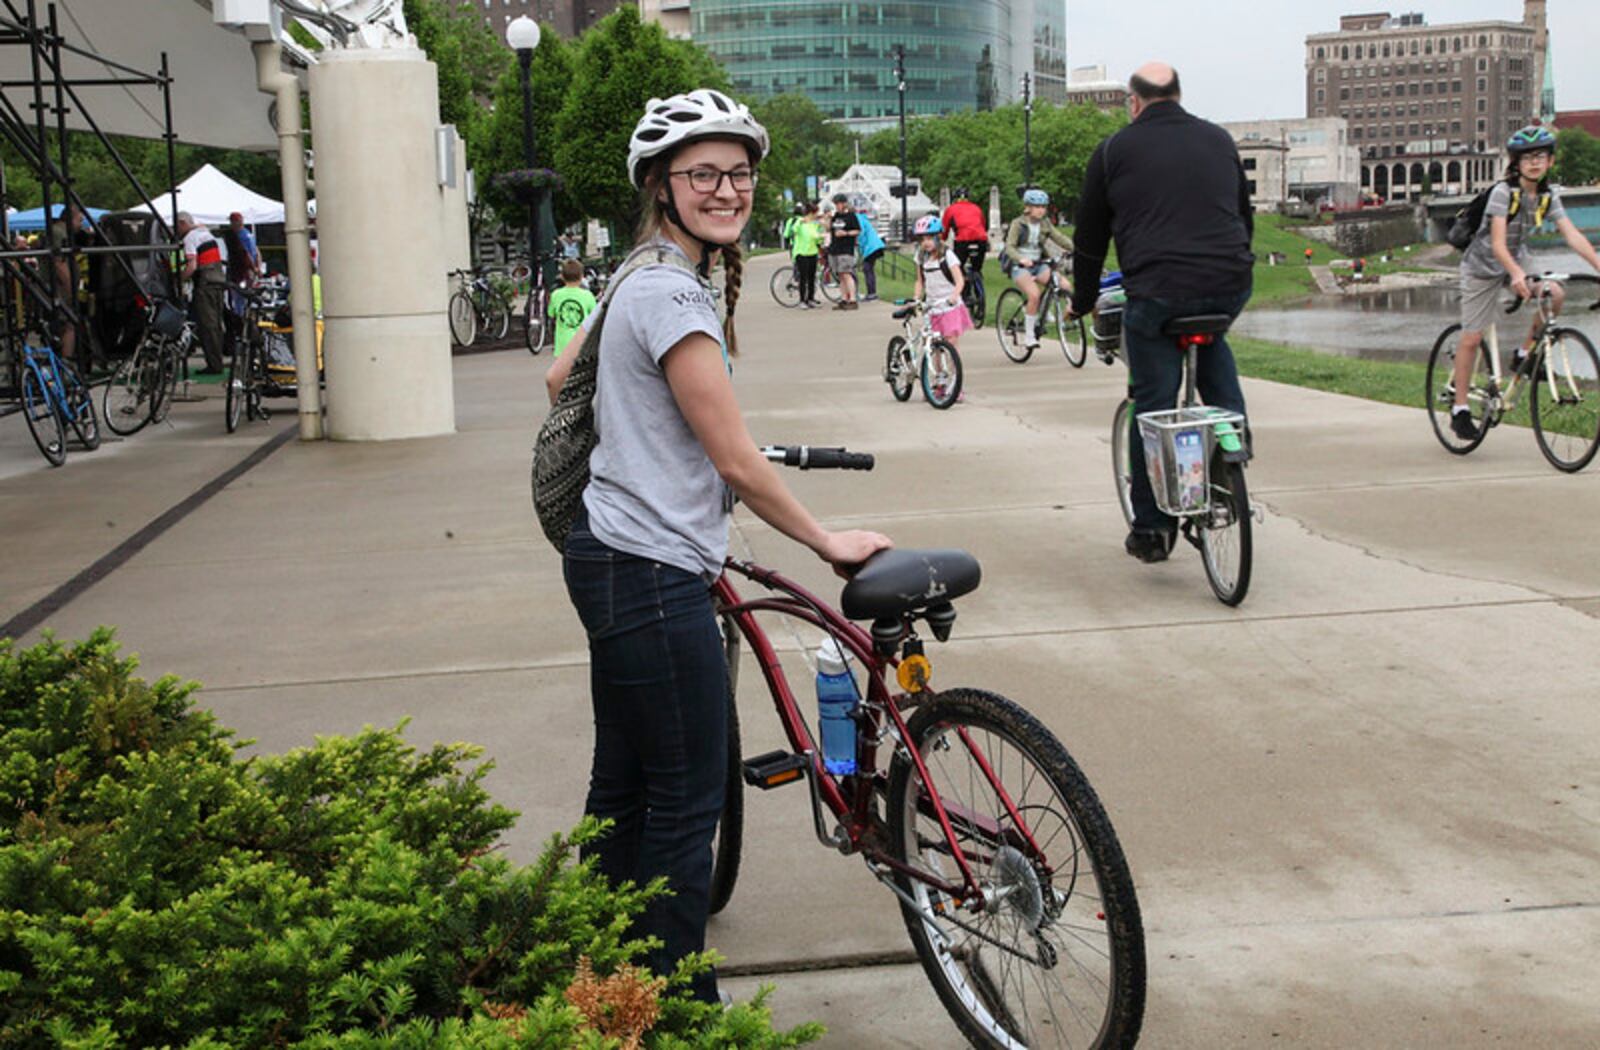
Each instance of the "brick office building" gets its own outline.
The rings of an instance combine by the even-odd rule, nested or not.
[[[1306,116],[1346,118],[1352,143],[1360,154],[1362,188],[1394,200],[1413,199],[1427,190],[1445,194],[1473,192],[1497,179],[1504,171],[1503,143],[1512,131],[1527,124],[1553,118],[1553,98],[1544,89],[1548,47],[1545,0],[1524,0],[1523,21],[1482,21],[1430,26],[1420,13],[1391,16],[1388,12],[1342,16],[1339,30],[1306,37]]]
[[[545,25],[551,26],[560,37],[569,39],[576,36],[616,9],[620,0],[467,0],[480,9],[489,28],[503,38],[507,26],[516,17],[526,15]]]

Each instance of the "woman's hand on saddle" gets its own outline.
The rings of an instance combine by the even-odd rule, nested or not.
[[[876,532],[861,530],[846,530],[835,532],[824,532],[821,542],[815,549],[818,556],[832,565],[837,576],[848,580],[869,557],[879,551],[891,548],[894,543],[886,536]]]

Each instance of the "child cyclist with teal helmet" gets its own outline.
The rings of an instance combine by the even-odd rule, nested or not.
[[[1467,404],[1472,372],[1485,331],[1494,323],[1502,287],[1508,286],[1523,300],[1533,295],[1526,276],[1532,261],[1528,246],[1530,236],[1547,222],[1555,226],[1568,247],[1600,273],[1600,256],[1564,211],[1559,192],[1547,179],[1554,157],[1557,137],[1547,127],[1529,126],[1516,131],[1506,143],[1510,161],[1505,179],[1493,188],[1485,207],[1483,220],[1462,257],[1459,280],[1461,296],[1461,336],[1456,352],[1451,427],[1456,436],[1469,441],[1477,436],[1479,426]],[[1529,355],[1541,321],[1536,315],[1529,333],[1511,361],[1512,373],[1530,368]],[[1559,283],[1549,285],[1552,309],[1558,312],[1565,296]]]
[[[1039,282],[1053,268],[1045,256],[1048,243],[1053,242],[1062,249],[1064,255],[1073,252],[1073,242],[1064,232],[1056,228],[1046,215],[1050,200],[1048,193],[1040,188],[1030,188],[1023,193],[1024,212],[1011,222],[1006,233],[1004,252],[1007,262],[1007,274],[1026,297],[1024,313],[1026,345],[1031,348],[1039,346],[1038,327],[1038,312],[1043,290]],[[1063,278],[1057,275],[1058,287],[1069,290]]]

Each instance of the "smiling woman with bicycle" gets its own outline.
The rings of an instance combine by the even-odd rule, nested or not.
[[[677,960],[704,947],[715,828],[722,808],[727,767],[728,671],[709,586],[721,574],[735,496],[776,530],[807,546],[842,573],[891,543],[877,532],[824,530],[793,496],[747,433],[731,384],[731,359],[738,352],[733,322],[743,272],[738,240],[750,215],[757,165],[769,149],[767,134],[743,106],[714,90],[702,89],[649,103],[631,138],[627,173],[642,195],[641,236],[591,323],[599,325],[594,423],[599,439],[589,460],[590,479],[564,548],[564,572],[570,597],[588,635],[596,738],[586,810],[615,824],[592,849],[601,871],[616,882],[665,876],[672,895],[653,900],[633,932],[661,939],[646,961],[658,974],[670,974]],[[708,275],[718,255],[726,272],[727,317],[719,323]],[[692,989],[697,999],[717,1001],[715,975],[705,974]],[[580,354],[565,354],[552,369],[554,390]]]
[[[1479,438],[1483,423],[1467,400],[1485,331],[1493,326],[1501,288],[1508,284],[1521,300],[1532,297],[1527,271],[1531,264],[1527,238],[1548,220],[1561,233],[1567,246],[1600,272],[1600,257],[1566,214],[1557,191],[1546,179],[1554,158],[1556,135],[1542,126],[1528,126],[1514,133],[1506,144],[1511,161],[1505,180],[1492,189],[1483,208],[1483,219],[1464,252],[1460,268],[1461,333],[1456,351],[1450,428],[1455,437],[1468,442]],[[1511,362],[1511,375],[1531,373],[1530,354],[1545,322],[1543,311],[1535,317],[1526,338]],[[1560,283],[1547,286],[1549,316],[1558,315],[1564,298]]]

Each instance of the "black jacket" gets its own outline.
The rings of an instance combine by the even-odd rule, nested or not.
[[[1133,123],[1101,142],[1088,162],[1077,215],[1073,308],[1083,314],[1093,307],[1109,241],[1114,239],[1127,293],[1136,298],[1181,299],[1241,292],[1251,286],[1253,216],[1246,179],[1236,146],[1228,132],[1185,111],[1176,101],[1152,104]]]

